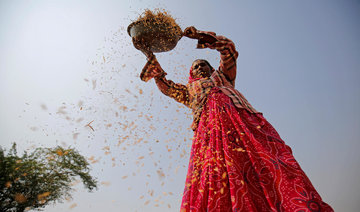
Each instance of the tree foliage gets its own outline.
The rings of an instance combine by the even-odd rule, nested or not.
[[[71,198],[72,185],[78,177],[90,192],[97,187],[97,181],[89,173],[89,164],[83,156],[79,154],[76,150],[71,148],[65,149],[59,146],[52,148],[37,148],[31,153],[24,152],[22,156],[17,155],[15,142],[7,154],[0,147],[0,211],[4,212],[11,211],[21,211],[35,209],[40,210],[50,203],[61,202],[65,199]]]

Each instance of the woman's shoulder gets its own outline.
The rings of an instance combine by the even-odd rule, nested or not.
[[[227,77],[227,76],[220,71],[218,70],[217,70],[213,72],[210,78],[215,85],[216,86],[223,86],[228,87],[226,86],[234,87],[234,86],[231,82]]]

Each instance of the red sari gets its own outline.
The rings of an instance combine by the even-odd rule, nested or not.
[[[257,211],[261,212],[274,211],[303,212],[326,211],[334,211],[331,207],[323,201],[299,165],[294,158],[290,147],[286,145],[272,125],[259,113],[250,113],[247,109],[235,107],[233,101],[218,88],[213,87],[207,97],[207,101],[203,108],[198,125],[194,136],[186,181],[181,207],[181,211],[207,212],[212,211],[236,212],[243,211]]]
[[[214,33],[208,32],[218,40],[205,46],[211,49],[215,49],[220,52],[220,67],[209,77],[194,79],[190,70],[189,82],[186,86],[181,84],[176,84],[170,80],[166,80],[164,76],[158,79],[156,83],[162,92],[192,109],[194,120],[191,128],[195,131],[184,192],[181,207],[181,212],[208,212],[212,211],[235,212],[250,212],[254,211],[263,212],[273,211],[290,212],[314,212],[318,211],[327,212],[334,210],[323,201],[293,156],[291,148],[287,146],[276,131],[260,112],[254,109],[242,94],[235,89],[236,61],[238,54],[232,41],[222,36],[218,36]]]

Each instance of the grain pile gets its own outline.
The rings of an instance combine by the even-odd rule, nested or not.
[[[147,9],[135,20],[135,21],[128,26],[128,33],[133,39],[134,45],[137,49],[141,50],[148,49],[152,52],[163,52],[171,50],[175,47],[177,43],[181,38],[183,33],[181,29],[174,19],[169,13],[164,10],[156,9],[152,11]]]
[[[156,9],[153,11],[146,9],[139,17],[136,21],[137,22],[141,23],[145,26],[149,28],[157,27],[162,26],[158,29],[162,30],[162,32],[166,33],[170,36],[177,36],[182,34],[182,31],[178,24],[177,24],[175,20],[168,12],[164,10]]]

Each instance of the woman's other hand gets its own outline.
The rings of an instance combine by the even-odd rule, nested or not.
[[[198,30],[193,26],[189,26],[191,27],[187,27],[184,31],[184,34],[183,35],[189,38],[195,39],[199,39],[200,38],[199,35]]]
[[[155,55],[152,54],[152,56],[148,58],[148,62],[145,65],[142,71],[140,76],[141,80],[145,81],[146,82],[151,79],[154,78],[160,78],[165,76],[166,74],[166,73],[162,68],[156,58]]]
[[[202,31],[198,30],[193,26],[189,27],[187,27],[184,31],[183,36],[198,40],[198,43],[197,48],[206,48],[205,44],[211,44],[217,41],[216,34],[217,33],[206,31]]]

